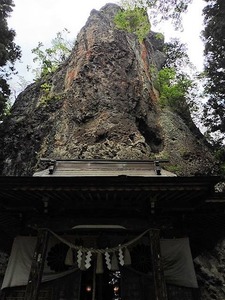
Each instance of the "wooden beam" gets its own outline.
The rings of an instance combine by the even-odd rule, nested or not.
[[[42,276],[45,260],[48,241],[49,235],[48,231],[44,230],[40,230],[38,233],[37,241],[35,250],[33,258],[30,272],[28,282],[26,289],[25,296],[24,300],[37,300],[38,298],[39,292]]]
[[[151,249],[152,264],[154,281],[155,293],[155,299],[158,300],[167,300],[167,293],[166,286],[164,278],[163,268],[162,263],[160,249],[160,234],[159,236],[160,231],[156,229],[150,229],[149,234]]]

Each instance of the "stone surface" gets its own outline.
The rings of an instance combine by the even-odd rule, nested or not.
[[[168,109],[161,110],[158,101],[158,94],[153,85],[154,75],[150,73],[152,65],[161,68],[165,59],[163,52],[163,40],[159,40],[156,33],[150,32],[144,42],[140,43],[135,35],[116,29],[113,22],[114,16],[120,7],[113,4],[108,4],[99,11],[93,10],[87,22],[78,35],[76,43],[70,56],[67,60],[54,74],[27,87],[25,91],[20,94],[14,105],[10,116],[1,124],[0,133],[0,174],[5,175],[31,175],[40,168],[40,158],[65,159],[96,159],[100,158],[117,159],[169,159],[170,163],[164,167],[180,176],[205,175],[217,174],[217,167],[212,152],[205,142],[203,137],[191,120],[187,121]],[[212,258],[216,262],[211,264],[211,259],[203,256],[195,261],[199,271],[199,278],[205,299],[225,299],[223,270],[224,254]],[[49,92],[43,89],[42,83],[47,83],[51,88]],[[220,251],[224,251],[224,245]]]
[[[217,170],[217,166],[215,162],[215,159],[205,142],[204,138],[199,131],[195,127],[193,132],[182,119],[181,117],[169,110],[163,110],[160,115],[160,124],[163,129],[164,143],[164,147],[160,154],[163,157],[169,157],[169,164],[167,167],[170,171],[174,172],[178,175],[183,176],[183,175],[194,176],[209,175],[216,174]],[[192,129],[195,124],[191,124]]]
[[[201,141],[197,141],[195,136],[181,118],[168,111],[162,112],[158,104],[158,93],[153,86],[151,70],[151,66],[161,67],[165,58],[163,51],[163,40],[157,38],[157,34],[151,31],[144,42],[140,44],[135,35],[116,29],[114,25],[114,16],[120,7],[113,4],[108,4],[99,11],[93,10],[87,22],[78,35],[76,43],[69,59],[52,75],[45,80],[30,85],[18,98],[13,107],[11,115],[3,124],[1,130],[1,174],[6,175],[32,175],[39,167],[40,158],[76,159],[99,158],[122,159],[143,159],[166,158],[171,161],[169,168],[173,171],[177,171],[178,175],[210,174],[214,172],[214,161],[210,152]],[[41,85],[46,82],[51,88],[50,92],[46,92]]]
[[[201,294],[201,299],[208,300],[216,299],[217,300],[221,300],[225,299],[225,240],[221,240],[212,251],[208,251],[199,256],[195,260],[195,264],[197,272],[197,278],[200,286]]]

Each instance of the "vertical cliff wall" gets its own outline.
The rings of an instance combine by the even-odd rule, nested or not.
[[[79,33],[73,50],[67,61],[53,74],[30,85],[20,94],[13,107],[10,115],[0,126],[0,171],[2,175],[31,175],[40,168],[40,158],[65,159],[95,159],[99,158],[120,159],[157,159],[164,158],[169,159],[168,169],[182,176],[215,174],[217,168],[214,158],[210,150],[206,145],[203,137],[197,129],[193,131],[182,118],[167,108],[162,109],[159,104],[157,91],[154,87],[153,77],[151,73],[152,66],[161,68],[165,59],[163,51],[163,40],[158,40],[156,33],[151,32],[141,44],[135,35],[115,28],[114,17],[120,8],[113,4],[108,4],[99,11],[93,10],[86,24]],[[224,299],[208,291],[207,281],[213,278],[203,265],[204,256],[195,261],[199,269],[199,280],[202,281],[204,299]],[[224,280],[218,279],[219,284],[223,287]]]
[[[214,162],[210,152],[201,141],[197,140],[190,130],[181,118],[169,111],[162,112],[158,103],[158,92],[154,89],[152,80],[151,67],[155,66],[160,70],[165,58],[163,51],[163,41],[158,39],[152,31],[141,44],[135,35],[115,28],[114,17],[120,8],[113,4],[108,4],[99,11],[93,10],[85,26],[81,29],[70,57],[54,74],[31,85],[20,94],[13,107],[11,114],[1,127],[1,172],[5,175],[30,175],[39,168],[39,161],[41,157],[68,159],[100,158],[123,159],[149,159],[158,157],[168,158],[171,162],[171,167],[181,174],[208,174],[214,172]],[[43,87],[44,83],[48,85],[48,90]],[[204,163],[201,161],[204,155]]]

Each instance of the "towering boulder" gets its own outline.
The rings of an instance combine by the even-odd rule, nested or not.
[[[163,51],[163,41],[157,39],[155,34],[151,31],[144,42],[139,42],[136,35],[115,28],[114,17],[120,8],[114,4],[107,4],[99,11],[93,10],[86,24],[79,33],[73,50],[67,61],[52,75],[31,85],[23,92],[19,96],[13,107],[11,114],[1,127],[1,171],[3,175],[30,175],[39,168],[39,162],[41,157],[56,159],[95,159],[99,158],[122,159],[141,159],[166,158],[170,160],[170,169],[176,171],[178,175],[211,174],[215,171],[213,156],[205,145],[200,134],[196,136],[179,116],[168,110],[162,111],[158,103],[158,92],[154,89],[151,71],[152,65],[161,68],[165,58]]]

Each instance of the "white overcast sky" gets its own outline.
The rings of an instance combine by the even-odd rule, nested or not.
[[[108,2],[114,3],[118,3],[118,0],[80,0],[82,1],[74,0],[14,0],[15,7],[14,8],[10,18],[8,20],[9,27],[15,29],[16,33],[15,42],[21,47],[23,56],[22,57],[21,62],[16,65],[19,75],[23,76],[26,80],[32,79],[26,70],[26,65],[32,65],[32,61],[33,57],[30,50],[37,46],[39,41],[43,42],[46,46],[50,45],[51,40],[55,37],[57,32],[61,31],[66,27],[70,32],[70,39],[75,39],[77,34],[86,21],[92,9],[99,9]],[[202,69],[203,59],[202,55],[203,51],[203,45],[199,37],[202,27],[203,19],[201,13],[204,6],[204,0],[193,0],[193,3],[190,7],[188,12],[184,17],[184,32],[182,33],[175,32],[167,25],[162,27],[160,31],[165,34],[166,40],[168,40],[171,36],[176,37],[181,37],[182,41],[188,44],[189,54],[191,60],[200,71]],[[16,87],[16,80],[14,83]]]

